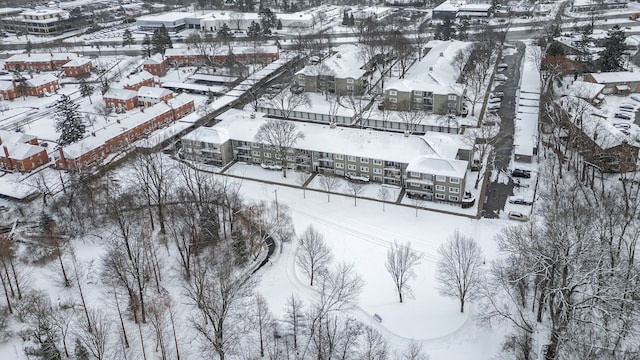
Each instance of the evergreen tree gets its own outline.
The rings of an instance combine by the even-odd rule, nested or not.
[[[161,28],[155,30],[151,39],[151,42],[153,53],[159,53],[163,54],[167,48],[172,48],[172,42],[167,29],[163,24]]]
[[[351,26],[355,26],[355,21],[353,13],[350,14],[349,25]]]
[[[626,37],[623,30],[618,25],[614,25],[608,32],[604,45],[605,49],[601,55],[601,70],[605,72],[621,71],[624,70],[625,42]]]
[[[218,214],[213,206],[206,206],[201,213],[199,219],[199,224],[201,237],[200,237],[204,244],[211,245],[216,245],[220,239],[219,234],[220,228],[220,224],[218,218]]]
[[[94,93],[94,88],[90,84],[86,82],[85,77],[81,78],[79,82],[81,83],[79,85],[80,89],[80,93],[82,97],[88,97],[90,101],[91,105],[92,103],[91,95]]]
[[[564,56],[565,54],[563,46],[557,41],[553,41],[549,46],[547,49],[546,54],[549,56]]]
[[[278,19],[276,27],[277,30],[281,30],[283,29],[283,25],[280,19]]]
[[[65,146],[74,143],[83,138],[86,128],[82,120],[82,118],[78,110],[78,104],[74,103],[68,96],[63,95],[57,104],[55,117],[56,123],[56,130],[61,134],[58,143],[61,146]]]
[[[217,37],[223,41],[223,42],[228,43],[233,37],[231,30],[227,24],[223,22],[223,24],[217,31]]]
[[[144,39],[143,37],[142,45],[143,51],[146,57],[150,57],[153,49],[152,43],[151,39],[148,34],[145,34]]]
[[[130,29],[125,29],[124,33],[123,34],[123,39],[122,46],[128,46],[130,47],[134,42],[132,34],[129,30]]]
[[[19,94],[23,97],[23,101],[26,97],[28,87],[27,80],[22,74],[19,69],[19,65],[15,71],[14,75],[16,82],[16,89]]]
[[[240,232],[234,229],[231,234],[232,241],[232,245],[235,255],[235,261],[237,266],[244,266],[249,258],[249,253],[246,241]]]
[[[30,40],[28,40],[25,46],[25,50],[27,54],[30,54],[33,48],[33,46]]]
[[[350,20],[348,12],[345,10],[343,13],[343,18],[342,25],[347,26],[350,24]]]
[[[265,8],[259,13],[260,19],[260,24],[262,28],[264,34],[267,35],[271,33],[271,29],[277,26],[278,19],[275,13],[272,12],[270,8]]]
[[[262,33],[260,24],[259,24],[254,21],[252,21],[247,31],[247,37],[253,40],[256,40],[261,38],[262,37]]]

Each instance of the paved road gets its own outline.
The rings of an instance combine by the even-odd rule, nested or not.
[[[508,172],[513,148],[514,122],[516,107],[516,97],[519,86],[519,82],[522,62],[525,51],[524,43],[516,42],[517,52],[513,55],[504,56],[502,62],[509,64],[508,69],[503,72],[508,78],[502,90],[504,94],[502,105],[498,112],[501,119],[500,131],[498,135],[498,140],[494,154],[493,164],[494,170]],[[503,209],[508,197],[512,195],[514,186],[513,181],[509,180],[507,184],[495,182],[491,182],[487,185],[486,200],[484,207],[484,216],[488,218],[494,218],[498,217],[498,213]]]

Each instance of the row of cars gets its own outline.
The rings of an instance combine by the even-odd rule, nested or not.
[[[636,112],[637,110],[634,104],[628,103],[622,103],[618,108],[616,113],[614,114],[614,118],[616,119],[628,121],[634,121],[636,116]],[[619,130],[626,135],[630,135],[630,130],[631,126],[629,123],[621,122],[614,122],[613,125],[615,127]]]
[[[520,195],[518,196],[513,196],[509,197],[508,202],[515,205],[522,205],[529,206],[533,205],[533,201],[524,196]],[[516,168],[511,171],[511,178],[517,178],[529,179],[533,176],[531,170]],[[509,219],[519,221],[527,221],[528,217],[522,213],[518,211],[509,211],[508,216]],[[523,186],[518,179],[516,187],[521,187]],[[528,187],[528,185],[524,185],[524,187]]]
[[[488,101],[487,108],[488,111],[497,111],[501,106],[501,102],[504,95],[503,91],[495,91],[490,94]],[[505,74],[501,73],[508,68],[508,64],[504,63],[499,63],[497,67],[498,74],[495,75],[494,80],[494,84],[497,86],[503,86],[508,78]]]

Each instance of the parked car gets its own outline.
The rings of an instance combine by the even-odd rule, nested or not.
[[[504,92],[500,91],[496,91],[498,92],[493,93],[493,97],[500,98],[504,97]]]
[[[631,104],[621,104],[619,107],[620,110],[624,111],[628,111],[632,112],[635,111],[635,106],[634,106]]]
[[[495,80],[500,81],[504,81],[508,80],[508,77],[506,75],[502,74],[498,74],[495,76]]]
[[[619,128],[617,129],[629,130],[630,128],[630,124],[626,123],[614,123],[614,127]]]
[[[623,112],[617,112],[619,113],[615,113],[614,117],[617,118],[627,120],[631,120],[632,118],[630,114]]]
[[[490,103],[499,103],[501,102],[501,98],[497,97],[490,97],[488,101]]]
[[[528,217],[524,215],[521,213],[514,211],[510,211],[508,214],[509,219],[520,221],[524,221],[523,222],[528,220]]]
[[[498,110],[501,106],[501,102],[492,102],[487,105],[487,109],[490,110]]]
[[[498,70],[501,71],[502,71],[508,68],[508,64],[505,63],[501,63],[497,65]]]
[[[518,197],[512,196],[510,197],[509,198],[509,203],[515,204],[526,205],[532,205],[533,203],[532,201],[526,200],[522,197]]]
[[[527,178],[531,178],[531,173],[530,171],[516,168],[511,172],[511,176],[514,177]]]
[[[636,94],[632,94],[630,97],[630,99],[631,99],[635,101],[640,102],[640,95]]]

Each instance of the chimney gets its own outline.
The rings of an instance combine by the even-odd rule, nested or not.
[[[10,157],[9,152],[7,146],[3,146],[4,153],[6,158],[9,159]]]
[[[59,149],[60,159],[65,168],[67,167],[66,160],[65,156],[64,155],[63,148],[59,146],[58,151]]]
[[[0,146],[2,143],[2,139],[0,137]]]
[[[119,119],[117,119],[117,123],[120,124],[121,122],[121,120]]]
[[[96,135],[96,133],[95,132],[91,132],[91,135],[95,137]]]
[[[329,125],[331,129],[337,128],[336,127],[336,123],[334,122],[330,122],[330,123]]]
[[[30,78],[33,79],[33,74],[30,74]]]
[[[404,133],[404,137],[409,137],[410,133],[409,130],[405,130]]]
[[[32,56],[30,55],[32,54],[28,53],[28,57]]]
[[[15,79],[12,80],[13,91],[17,91],[17,85]]]
[[[144,112],[144,107],[141,107],[140,110],[143,114]]]

